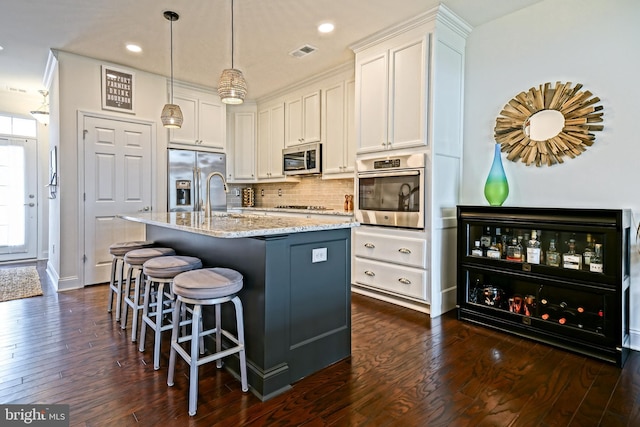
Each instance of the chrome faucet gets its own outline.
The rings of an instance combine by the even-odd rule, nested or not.
[[[211,202],[210,197],[211,183],[211,179],[215,176],[219,176],[222,182],[225,193],[229,192],[227,186],[224,176],[220,172],[214,171],[209,174],[206,179],[206,194],[205,215],[206,219],[211,217]]]

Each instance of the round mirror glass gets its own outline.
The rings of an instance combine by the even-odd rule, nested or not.
[[[565,119],[562,113],[556,110],[542,110],[530,116],[528,120],[524,122],[523,129],[524,133],[532,140],[537,141],[544,141],[552,138],[558,135],[564,127],[565,123]]]

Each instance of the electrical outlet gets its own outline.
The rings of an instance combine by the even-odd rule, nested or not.
[[[322,262],[327,261],[327,249],[326,247],[324,248],[317,248],[312,250],[312,263]]]
[[[278,196],[282,196],[282,189],[278,189]]]

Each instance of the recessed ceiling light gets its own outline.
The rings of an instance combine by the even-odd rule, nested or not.
[[[0,47],[0,51],[2,51],[4,49],[1,45]]]
[[[142,51],[142,49],[140,46],[133,44],[127,44],[126,47],[130,52],[138,53]]]
[[[334,24],[327,22],[325,23],[323,23],[318,26],[318,31],[322,33],[329,33],[333,31],[334,29]]]

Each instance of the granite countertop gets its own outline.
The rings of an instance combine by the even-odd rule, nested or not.
[[[212,212],[211,218],[205,218],[203,212],[164,212],[160,213],[150,212],[151,213],[123,214],[117,216],[127,220],[178,230],[181,230],[221,238],[240,238],[294,233],[356,227],[360,224],[346,217],[344,221],[338,221],[334,218],[325,220],[321,219],[284,216],[270,216],[228,212]]]

